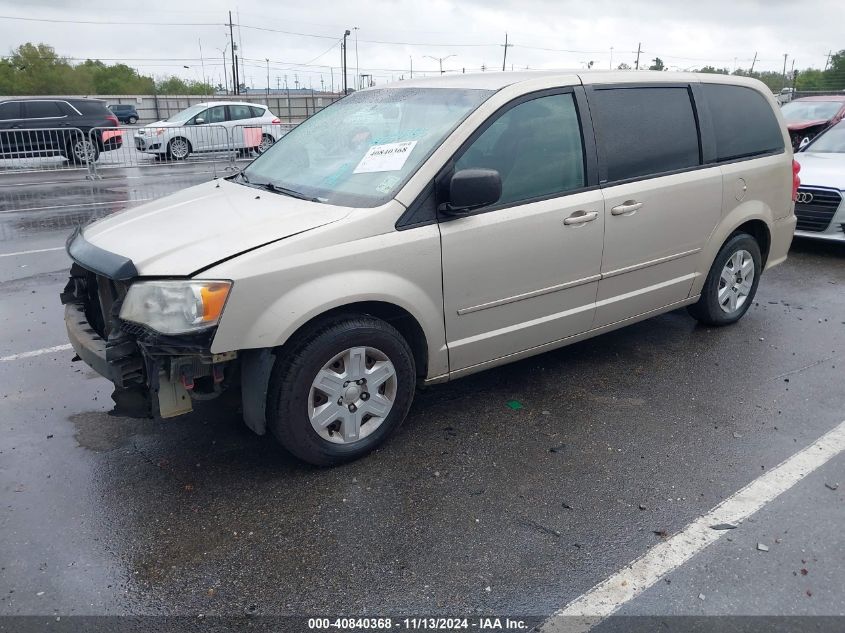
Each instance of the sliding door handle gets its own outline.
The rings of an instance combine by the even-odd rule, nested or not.
[[[611,214],[615,216],[622,215],[630,215],[636,212],[643,206],[642,202],[630,200],[625,202],[622,204],[612,207]]]
[[[594,211],[587,212],[587,211],[580,210],[571,214],[571,215],[564,219],[563,223],[568,226],[575,225],[580,225],[595,220],[598,216],[598,212]]]

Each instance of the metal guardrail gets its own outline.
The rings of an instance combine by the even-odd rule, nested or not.
[[[96,127],[86,133],[77,128],[28,129],[0,131],[0,175],[52,171],[76,172],[90,179],[100,179],[107,170],[152,167],[163,165],[203,165],[210,168],[213,173],[236,170],[243,162],[252,160],[290,131],[296,125],[279,123],[226,125],[215,124],[171,127],[142,126]]]
[[[100,145],[91,143],[89,136],[79,128],[65,127],[52,128],[0,130],[0,175],[19,173],[68,171],[80,171],[89,174],[91,161],[99,154]]]

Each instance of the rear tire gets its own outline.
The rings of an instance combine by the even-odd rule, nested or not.
[[[131,116],[128,119],[128,123],[132,125],[134,125],[137,121],[138,120],[137,117]]]
[[[266,133],[262,135],[261,143],[255,149],[256,153],[260,155],[267,151],[275,142],[274,136]]]
[[[362,457],[387,439],[402,423],[411,405],[416,379],[414,359],[408,343],[396,329],[382,320],[363,314],[351,315],[317,323],[288,343],[277,358],[270,380],[267,404],[267,421],[272,433],[282,446],[299,459],[318,466],[330,466]]]
[[[78,136],[69,140],[67,146],[63,155],[67,157],[69,161],[75,164],[86,164],[90,162],[95,162],[98,160],[100,151],[96,143],[92,143],[89,138]]]
[[[721,326],[734,323],[744,316],[754,299],[762,270],[762,258],[759,246],[754,237],[745,233],[738,233],[731,236],[721,248],[712,265],[705,282],[698,302],[688,307],[688,312],[701,323],[713,326]]]

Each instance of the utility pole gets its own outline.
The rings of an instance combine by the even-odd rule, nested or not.
[[[758,53],[759,52],[755,51],[749,74],[753,74],[754,70],[754,66],[755,66]]]
[[[785,88],[786,86],[786,70],[788,53],[784,53],[784,60],[782,78],[783,87]]]
[[[440,73],[442,75],[446,73],[443,69],[443,61],[444,61],[452,57],[457,56],[455,54],[451,54],[444,57],[424,56],[425,57],[433,60],[438,61]],[[504,70],[504,65],[503,68]]]
[[[635,69],[638,70],[639,68],[639,63],[641,51],[641,43],[638,43],[637,58],[636,56]]]
[[[360,74],[360,70],[358,52],[358,43],[357,32],[360,28],[356,26],[357,27],[353,27],[355,42],[356,71],[356,90],[363,87],[363,82]]]
[[[198,39],[199,48],[200,54],[203,83],[206,87],[210,84],[206,81],[206,77],[204,67],[204,62],[202,50],[201,39]]]
[[[265,58],[265,59],[267,66],[267,94],[268,108],[269,106],[270,84],[270,75],[269,62],[269,58]]]
[[[351,33],[347,28],[343,34],[342,51],[342,63],[343,83],[342,81],[344,95],[348,95],[347,74],[347,38]]]
[[[502,71],[505,71],[506,67],[506,63],[507,53],[508,47],[512,47],[514,45],[512,44],[508,44],[508,35],[506,31],[505,36],[505,42],[503,46],[504,48]]]
[[[292,123],[292,111],[290,97],[289,87],[288,82],[288,78],[287,73],[284,77],[285,81],[286,94],[286,98],[288,114],[288,124]]]
[[[413,57],[411,56],[409,56],[410,62],[410,78],[413,79]]]
[[[222,56],[222,73],[224,93],[228,95],[228,83],[226,67],[226,51],[228,47],[228,42],[225,48],[220,49],[220,48],[215,49],[220,51]]]
[[[614,47],[612,45],[610,48],[610,56],[609,69],[612,70],[613,64],[613,51]]]
[[[824,67],[824,71],[827,71],[829,65],[832,52],[832,50],[829,50],[829,52],[827,55],[826,62]]]
[[[334,84],[333,71],[333,67],[330,67],[331,79],[331,87],[330,89],[331,93],[334,93]]]
[[[229,25],[228,23],[230,34],[230,44],[232,48],[232,65],[233,87],[233,94],[235,95],[239,94],[239,86],[236,56],[235,52],[236,50],[236,45],[234,42],[232,16],[231,11],[229,11]]]

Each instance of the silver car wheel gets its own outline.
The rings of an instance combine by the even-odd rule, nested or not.
[[[185,159],[190,153],[190,148],[188,143],[185,139],[177,138],[170,141],[170,152],[174,159]]]
[[[745,250],[738,250],[727,261],[720,276],[717,300],[721,309],[728,314],[732,314],[741,309],[747,301],[752,288],[755,277],[755,266],[752,254]]]
[[[313,380],[309,395],[308,412],[312,427],[321,438],[333,443],[346,444],[355,442],[371,434],[381,426],[391,411],[397,395],[397,377],[394,365],[382,351],[371,347],[353,347],[342,352],[327,362]]]
[[[96,154],[94,146],[89,139],[79,139],[74,142],[72,149],[75,158],[80,162],[86,163],[96,159]]]
[[[269,134],[263,135],[260,143],[256,150],[260,154],[264,153],[268,149],[275,143],[274,139]]]

